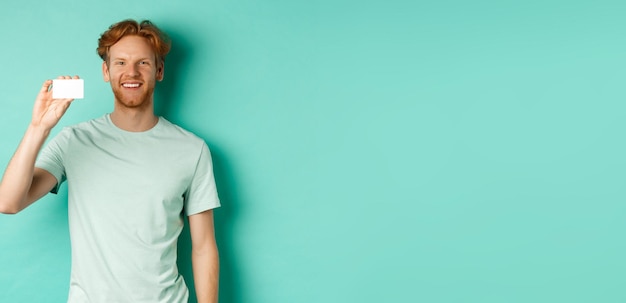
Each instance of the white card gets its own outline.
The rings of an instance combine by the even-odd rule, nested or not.
[[[53,99],[62,99],[66,98],[73,99],[80,99],[84,98],[84,83],[83,79],[54,79],[52,86],[52,95]]]

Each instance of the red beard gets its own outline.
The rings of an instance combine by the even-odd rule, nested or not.
[[[125,92],[123,87],[119,86],[113,87],[113,92],[117,103],[127,108],[137,108],[146,107],[151,104],[152,96],[153,89],[148,88],[147,90],[143,90],[134,92]]]

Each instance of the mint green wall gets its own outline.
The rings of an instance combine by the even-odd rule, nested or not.
[[[97,36],[113,22],[126,18],[149,18],[169,32],[175,42],[166,66],[166,78],[158,90],[159,113],[206,139],[213,151],[217,181],[224,206],[216,212],[217,234],[222,256],[221,303],[404,302],[625,302],[626,208],[625,80],[626,76],[626,2],[620,1],[367,1],[345,0],[299,1],[44,1],[24,0],[1,4],[0,88],[2,99],[0,166],[5,167],[29,121],[32,102],[43,80],[62,74],[80,74],[86,81],[86,98],[75,102],[61,122],[63,126],[99,116],[113,109],[110,88],[101,80],[100,62],[95,53]],[[70,262],[65,187],[59,196],[49,196],[16,216],[0,216],[0,302],[64,302],[67,295]],[[181,240],[182,254],[189,252],[188,233]],[[183,272],[190,278],[189,262],[180,261]]]

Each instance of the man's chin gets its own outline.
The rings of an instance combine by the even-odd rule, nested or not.
[[[127,108],[139,108],[146,107],[150,102],[149,98],[145,96],[144,96],[137,98],[129,98],[125,96],[119,95],[116,94],[116,103],[121,106]]]
[[[118,100],[118,104],[126,108],[139,108],[146,107],[147,104],[149,104],[149,101],[147,100]]]
[[[112,84],[112,89],[115,99],[116,106],[121,108],[132,109],[140,109],[149,108],[152,104],[152,98],[154,87],[148,85],[138,90],[128,90],[115,87]]]

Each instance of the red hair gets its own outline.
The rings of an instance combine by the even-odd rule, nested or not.
[[[130,19],[128,19],[111,25],[108,30],[101,35],[98,41],[97,53],[104,61],[108,62],[109,56],[109,48],[125,36],[133,35],[142,37],[148,40],[154,51],[157,63],[163,64],[165,57],[169,52],[171,47],[171,42],[168,36],[149,20],[144,20],[140,22]]]

